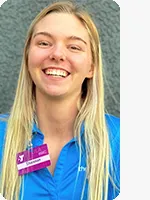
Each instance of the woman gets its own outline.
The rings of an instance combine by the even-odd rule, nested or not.
[[[23,59],[14,102],[11,112],[9,116],[3,116],[4,120],[1,120],[0,131],[0,146],[4,147],[0,155],[1,163],[1,172],[0,193],[8,200],[22,200],[39,199],[46,200],[50,199],[71,200],[89,199],[94,200],[113,200],[119,193],[119,119],[113,116],[104,114],[104,91],[102,71],[102,63],[100,43],[98,32],[90,16],[84,11],[69,2],[57,2],[42,10],[36,17],[30,26],[25,45]],[[39,157],[34,157],[37,152]],[[42,152],[50,152],[45,154]],[[25,156],[27,160],[23,160]]]

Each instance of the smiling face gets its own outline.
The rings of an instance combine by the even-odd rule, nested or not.
[[[36,87],[36,95],[44,94],[50,97],[64,97],[69,95],[73,95],[80,96],[82,84],[85,78],[92,78],[93,72],[90,44],[89,37],[87,31],[80,21],[75,16],[71,14],[61,13],[52,13],[49,14],[36,24],[31,41],[29,49],[28,60],[28,66],[29,72]]]

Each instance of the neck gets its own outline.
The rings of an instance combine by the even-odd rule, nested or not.
[[[46,138],[50,138],[55,137],[55,138],[60,137],[58,138],[67,137],[72,138],[73,136],[73,130],[75,119],[78,113],[77,104],[79,97],[79,95],[75,97],[71,97],[66,99],[55,99],[47,98],[41,95],[36,95],[36,109],[37,115],[38,125],[40,129],[43,133]]]

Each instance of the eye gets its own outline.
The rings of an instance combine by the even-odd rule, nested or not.
[[[42,41],[38,43],[39,46],[48,47],[46,46],[51,46],[51,43],[44,41]]]
[[[70,48],[72,50],[76,51],[80,51],[82,49],[78,46],[74,45],[70,45],[69,49]]]

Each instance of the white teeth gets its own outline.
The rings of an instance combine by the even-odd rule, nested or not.
[[[46,69],[45,72],[45,74],[50,75],[57,76],[66,77],[68,75],[66,71],[53,69]]]

